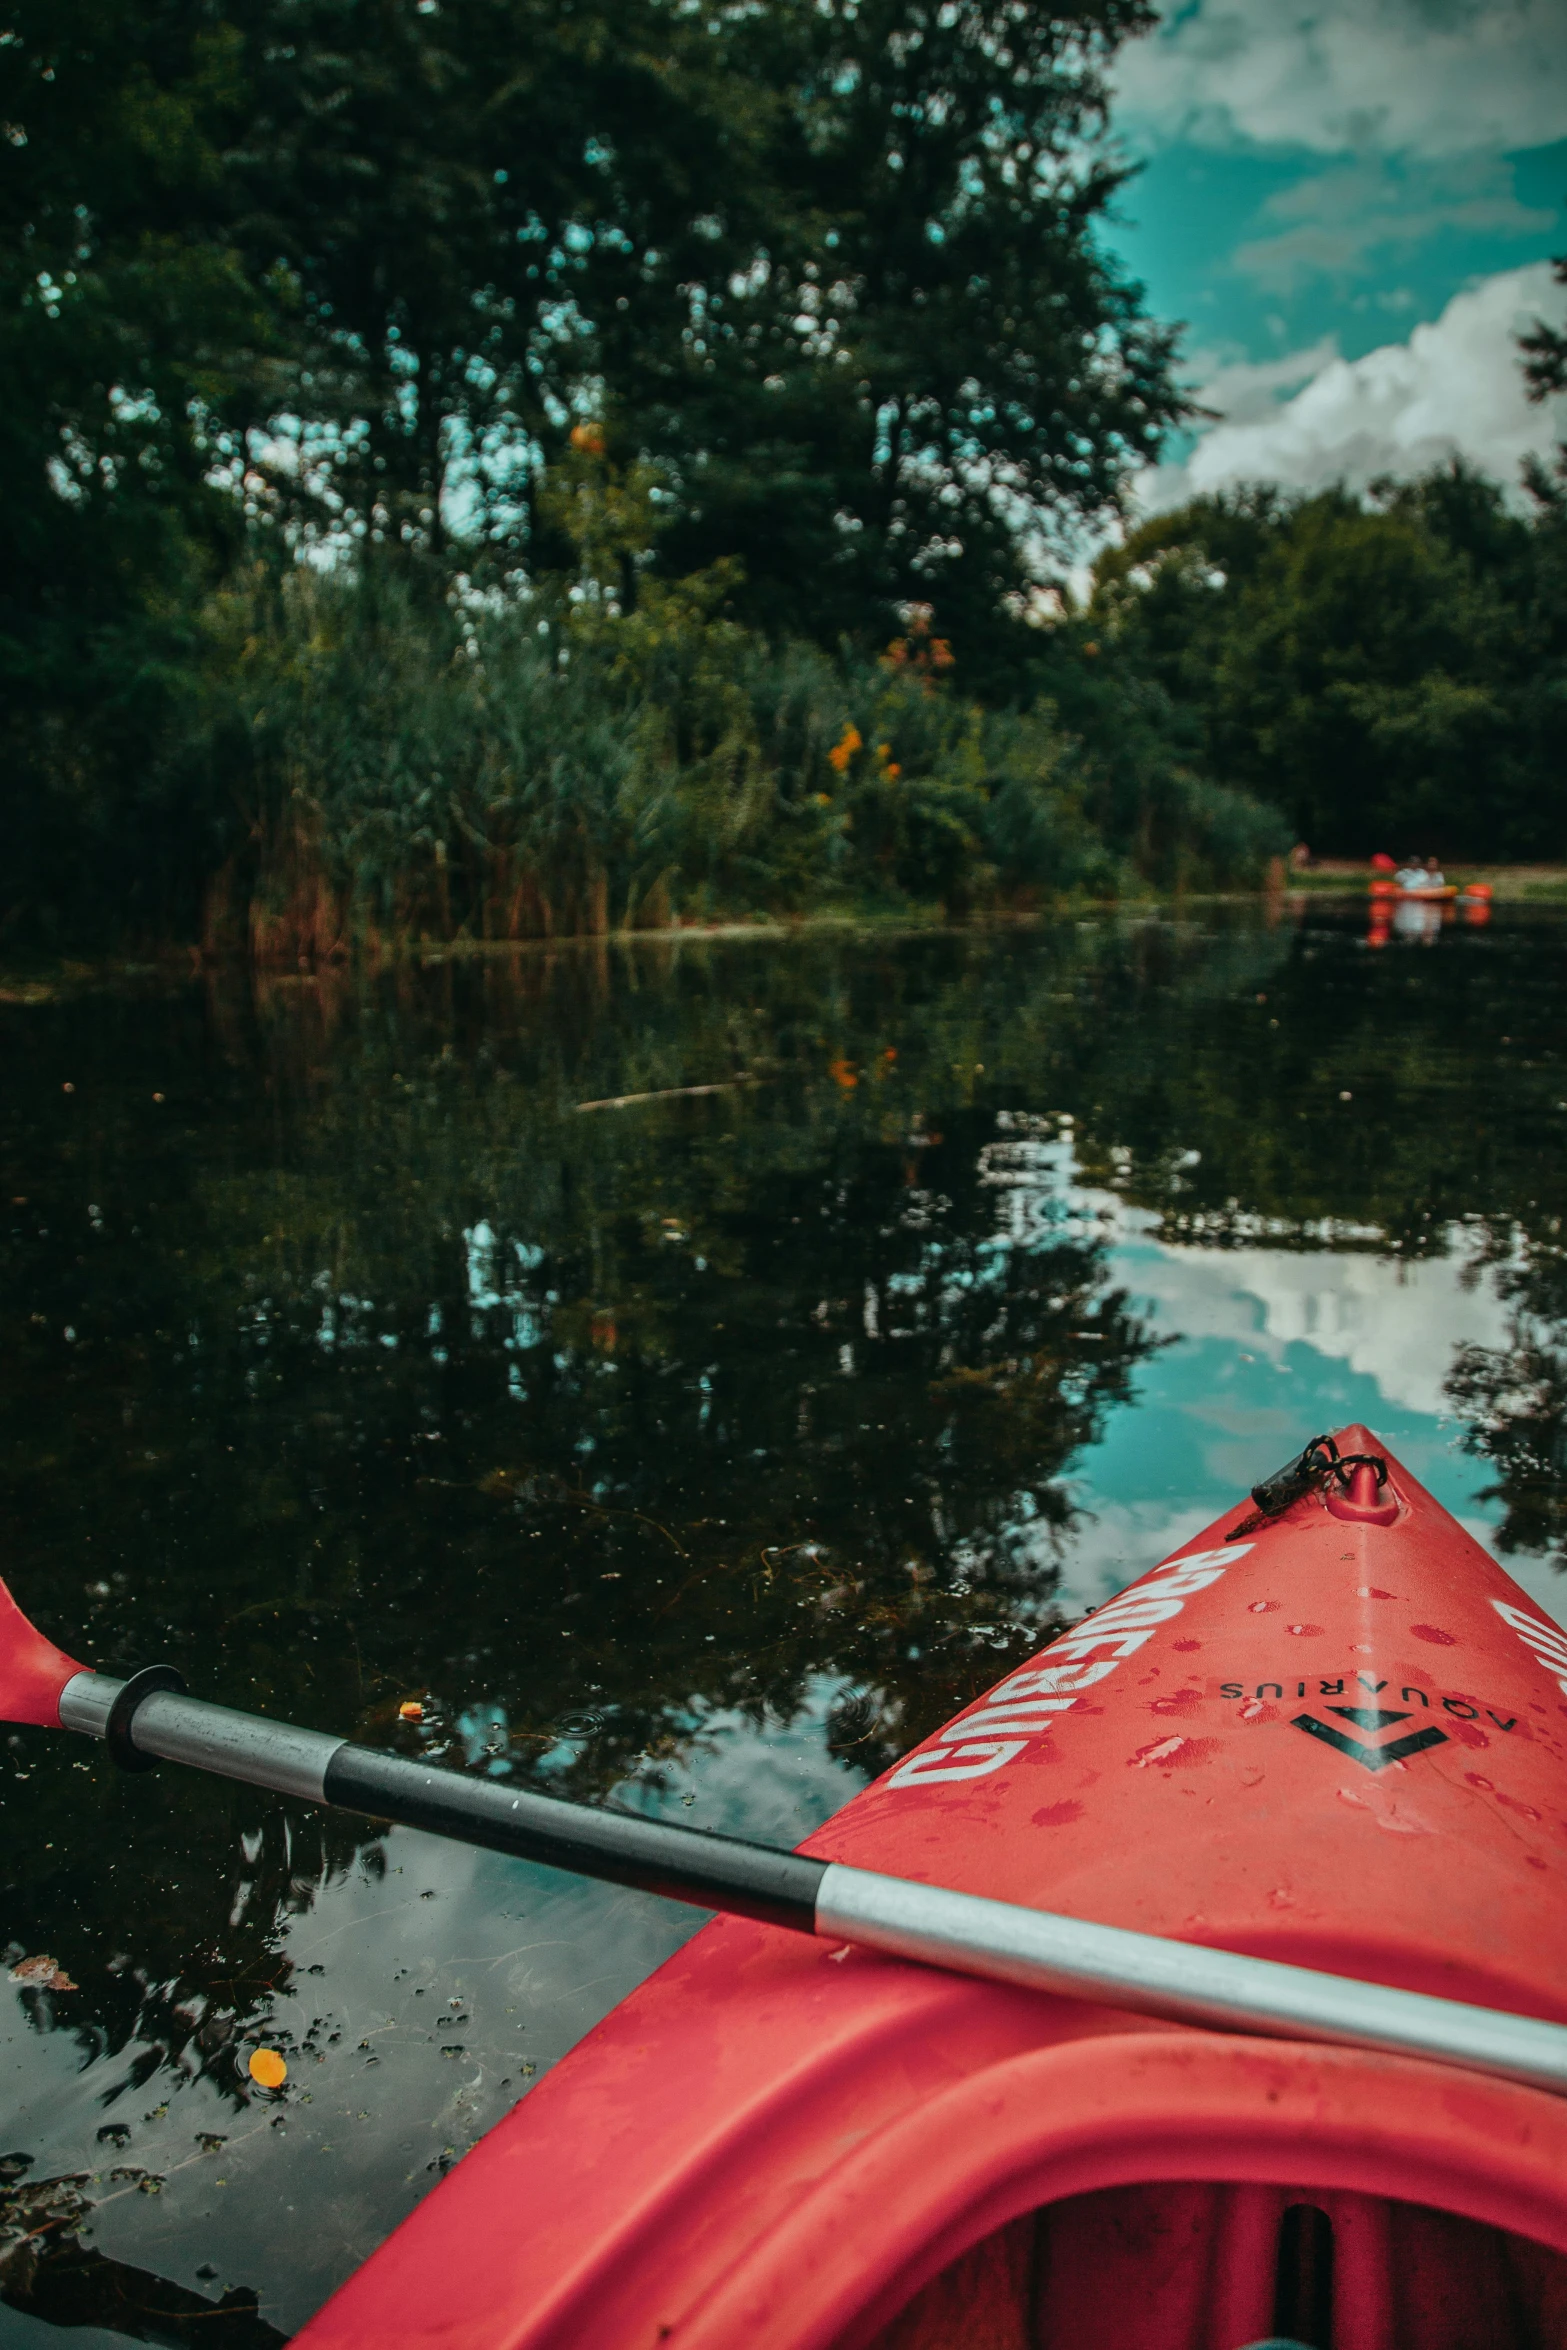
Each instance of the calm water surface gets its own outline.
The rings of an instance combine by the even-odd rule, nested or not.
[[[2,1005],[5,1575],[46,1630],[105,1672],[171,1660],[198,1693],[552,1790],[790,1843],[1078,1610],[1140,1572],[1323,1426],[1365,1417],[1552,1608],[1564,1504],[1567,925],[1517,914],[1370,947],[1357,910],[1317,906],[1040,930],[587,948],[298,983],[151,980]],[[53,1956],[75,1988],[0,1984],[0,2343],[142,2338],[256,2350],[293,2330],[499,2115],[698,1922],[694,1914],[400,1832],[381,1835],[173,1769],[126,1779],[83,1743],[21,1731],[0,1747],[0,1956]],[[258,2043],[287,2055],[285,2089],[258,2091],[244,2069]]]

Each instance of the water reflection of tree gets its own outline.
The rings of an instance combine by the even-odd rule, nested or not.
[[[24,1036],[6,1185],[29,1203],[9,1243],[6,1485],[27,1541],[10,1574],[47,1629],[109,1670],[168,1656],[211,1695],[596,1796],[628,1776],[656,1779],[720,1711],[774,1721],[835,1690],[834,1746],[873,1768],[999,1674],[1048,1623],[1063,1470],[1126,1387],[1147,1335],[1106,1281],[1099,1236],[1061,1216],[1052,1172],[1000,1167],[1035,1144],[1021,1125],[998,1137],[997,1101],[1052,1102],[1096,1025],[1173,973],[1212,986],[1214,949],[1103,935],[1012,959],[963,939],[750,954],[561,955],[200,1001],[188,996],[55,1007]],[[72,2015],[93,2051],[127,2050],[128,2082],[167,2061],[231,2082],[246,2021],[290,1987],[276,1921],[363,1846],[354,1822],[288,1823],[241,1793],[189,1777],[125,1786],[97,1768],[76,1775],[23,1734],[34,1794],[5,1866],[20,1945],[50,1947],[71,1918]],[[704,1100],[582,1116],[576,1102],[739,1073],[765,1082]],[[434,1699],[422,1732],[398,1725],[397,1701],[419,1691]],[[59,1078],[68,1067],[83,1117],[60,1128]],[[235,1857],[267,1820],[259,1873]]]
[[[1495,1535],[1503,1552],[1548,1555],[1557,1568],[1567,1567],[1567,1259],[1557,1238],[1560,1217],[1551,1217],[1548,1232],[1512,1231],[1503,1244],[1513,1261],[1498,1268],[1497,1284],[1514,1309],[1506,1346],[1494,1350],[1470,1345],[1457,1351],[1446,1392],[1467,1424],[1465,1445],[1497,1471],[1481,1498],[1502,1503],[1505,1511]]]

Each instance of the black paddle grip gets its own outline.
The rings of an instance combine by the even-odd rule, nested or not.
[[[112,1761],[124,1772],[145,1772],[156,1768],[159,1757],[135,1746],[133,1731],[134,1716],[144,1698],[159,1692],[186,1693],[188,1684],[178,1670],[169,1666],[149,1666],[138,1671],[123,1683],[110,1709],[103,1736]]]
[[[814,1931],[816,1894],[828,1863],[737,1839],[537,1795],[347,1743],[332,1754],[324,1776],[324,1798],[332,1804],[583,1875],[804,1932]]]

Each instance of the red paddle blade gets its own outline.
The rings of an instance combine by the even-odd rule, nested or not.
[[[59,1698],[67,1682],[84,1668],[41,1635],[18,1607],[6,1585],[0,1581],[0,1720],[52,1728],[60,1726]]]

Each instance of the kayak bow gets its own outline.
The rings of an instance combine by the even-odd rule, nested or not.
[[[298,2350],[494,2350],[1202,2350],[1237,2350],[1271,2334],[1321,2350],[1557,2350],[1567,2339],[1567,2103],[1538,2089],[1413,2057],[1233,2025],[1224,2033],[1153,2021],[1135,1993],[1098,1973],[1097,2004],[878,1954],[859,1911],[835,1944],[734,1917],[712,1923],[612,2013],[480,2143],[301,2334]],[[1375,1984],[1559,2027],[1566,2019],[1567,1639],[1366,1430],[1343,1428],[1301,1474],[1233,1509],[933,1735],[849,1804],[802,1849],[912,1905],[968,1898],[1030,1928],[1126,1933],[1193,1963],[1206,1986],[1251,1961],[1337,1978],[1340,2025]]]

